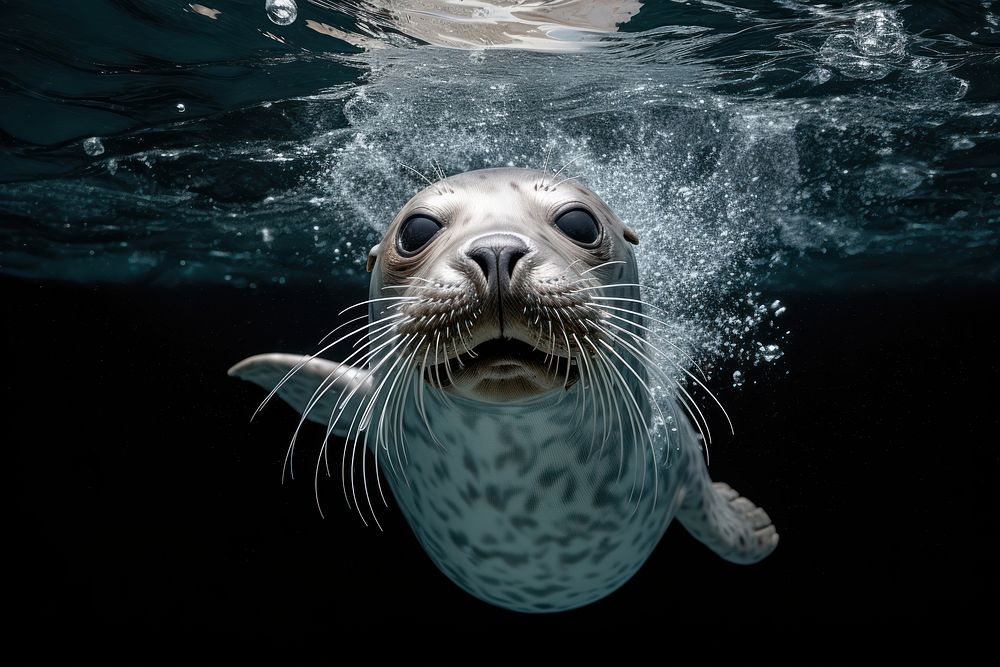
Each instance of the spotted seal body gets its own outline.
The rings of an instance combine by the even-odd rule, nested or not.
[[[373,513],[370,495],[374,474],[355,453],[370,448],[402,511],[431,559],[457,584],[487,602],[527,613],[565,610],[599,600],[627,581],[643,564],[675,516],[696,537],[730,562],[752,563],[772,552],[778,537],[765,512],[708,476],[695,427],[672,397],[665,344],[651,341],[653,320],[642,312],[638,273],[631,246],[639,240],[593,192],[573,181],[555,181],[548,173],[511,168],[467,172],[432,184],[404,205],[368,258],[372,274],[366,342],[345,364],[291,355],[262,355],[240,362],[230,373],[272,388],[307,417],[346,438],[344,468],[350,502]]]

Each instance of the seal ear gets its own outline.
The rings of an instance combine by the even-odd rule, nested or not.
[[[374,267],[377,260],[377,255],[378,245],[371,248],[367,257],[366,268],[367,272],[372,272]]]
[[[629,242],[635,245],[638,245],[639,239],[635,231],[629,227],[625,225],[623,232],[624,239]]]

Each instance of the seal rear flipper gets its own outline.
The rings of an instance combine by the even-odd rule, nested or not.
[[[333,425],[332,433],[344,437],[357,410],[368,395],[372,384],[367,370],[310,356],[275,353],[254,356],[243,360],[228,370],[230,376],[253,382],[270,391],[281,384],[276,393],[300,413],[305,413],[309,420],[327,425],[335,414],[341,415]],[[284,379],[294,369],[293,375]]]

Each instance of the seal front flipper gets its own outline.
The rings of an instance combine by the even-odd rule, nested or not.
[[[741,564],[749,564],[757,562],[769,555],[778,545],[779,536],[767,513],[726,484],[712,481],[701,451],[701,439],[694,431],[690,421],[684,417],[680,421],[685,441],[696,446],[691,449],[691,464],[690,476],[684,484],[684,496],[676,517],[690,534],[728,561]]]
[[[767,513],[724,483],[713,483],[706,475],[687,486],[684,501],[678,511],[678,519],[691,534],[723,558],[731,562],[743,564],[755,563],[769,555],[778,544],[779,536]]]
[[[369,393],[371,382],[368,371],[359,368],[309,356],[275,353],[254,356],[243,360],[228,370],[228,375],[253,382],[270,391],[282,382],[276,393],[301,414],[315,402],[306,415],[308,419],[326,425],[334,413],[335,405],[341,416],[333,426],[333,434],[344,437],[355,413]],[[282,383],[290,371],[296,371]]]

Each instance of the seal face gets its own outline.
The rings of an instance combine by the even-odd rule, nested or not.
[[[426,351],[430,364],[426,370],[428,380],[448,393],[486,402],[508,402],[540,395],[574,384],[578,378],[574,357],[601,340],[600,313],[584,290],[598,281],[584,272],[604,266],[614,267],[616,276],[635,275],[634,260],[625,248],[625,237],[635,238],[598,197],[586,189],[568,182],[556,187],[542,172],[497,169],[473,172],[446,179],[418,194],[401,209],[373,254],[372,299],[390,289],[410,299],[397,308],[402,317],[397,331],[411,339],[410,346],[421,358]]]
[[[716,552],[733,562],[753,562],[773,551],[778,537],[766,513],[724,485],[710,482],[695,427],[673,399],[657,399],[653,389],[674,382],[662,369],[666,356],[651,336],[653,318],[643,313],[637,267],[631,247],[639,241],[596,194],[573,180],[557,181],[543,171],[492,168],[456,175],[431,184],[403,206],[367,258],[371,279],[367,323],[355,332],[365,343],[342,364],[291,355],[261,355],[241,362],[229,372],[271,388],[308,418],[345,437],[345,478],[350,470],[350,502],[374,517],[370,496],[357,497],[355,479],[369,485],[362,449],[370,448],[408,522],[431,559],[461,587],[488,602],[520,611],[559,611],[599,600],[629,579],[648,557],[673,517]]]

